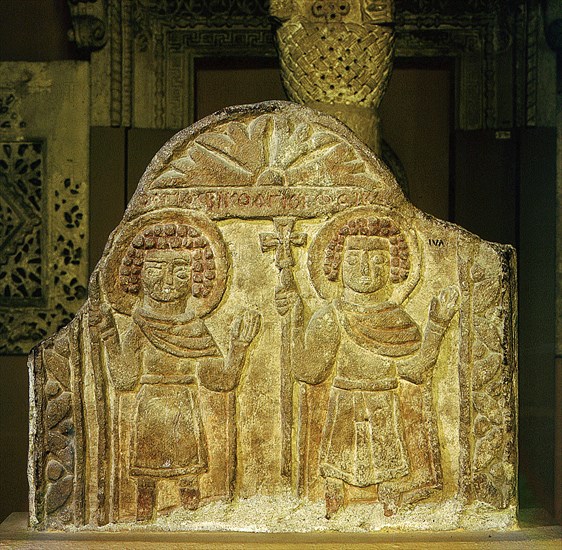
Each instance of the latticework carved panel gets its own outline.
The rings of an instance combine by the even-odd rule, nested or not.
[[[2,268],[0,275],[0,304],[15,307],[31,303],[41,303],[44,293],[42,288],[41,243],[42,187],[43,154],[41,142],[5,142],[0,144],[0,180],[2,184],[0,188],[0,264]]]
[[[87,214],[88,125],[88,73],[86,63],[1,63],[0,69],[0,353],[7,354],[27,353],[34,344],[50,335],[71,320],[86,294],[88,229]],[[55,94],[59,101],[52,102]]]
[[[23,143],[15,144],[3,143],[3,152],[11,149],[12,156],[23,155],[30,149],[35,153],[28,153],[29,160],[13,159],[13,163],[20,171],[31,170],[30,178],[14,177],[13,168],[9,179],[4,167],[6,160],[0,156],[0,178],[2,185],[0,192],[0,227],[2,242],[0,250],[0,327],[3,337],[0,341],[0,353],[25,353],[30,342],[41,340],[69,322],[85,297],[87,246],[85,228],[84,187],[67,179],[60,182],[60,186],[49,188],[54,199],[51,212],[41,205],[41,192],[46,180],[41,175],[42,159],[30,160],[36,154],[41,153],[41,143]],[[26,189],[25,181],[34,182]]]

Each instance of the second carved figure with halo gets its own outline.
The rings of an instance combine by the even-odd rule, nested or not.
[[[458,292],[454,286],[443,290],[431,300],[424,334],[402,304],[418,282],[420,265],[412,265],[411,247],[415,246],[415,234],[406,236],[398,224],[387,216],[346,216],[333,218],[321,231],[311,246],[309,265],[322,261],[322,269],[314,269],[312,278],[319,293],[327,298],[326,288],[331,285],[333,299],[314,313],[309,321],[305,323],[303,302],[298,293],[279,290],[275,296],[279,314],[292,316],[292,337],[293,375],[296,380],[307,385],[317,385],[332,377],[329,402],[320,449],[319,473],[325,481],[326,517],[331,518],[345,503],[345,485],[361,488],[376,488],[386,515],[392,515],[401,504],[423,499],[442,487],[442,478],[438,442],[429,440],[437,437],[437,429],[427,428],[435,425],[434,412],[430,402],[412,416],[410,397],[402,403],[400,381],[420,387],[422,401],[425,388],[429,385],[444,334],[457,308]],[[425,438],[422,446],[414,439]]]

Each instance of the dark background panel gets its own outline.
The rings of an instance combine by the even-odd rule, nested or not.
[[[554,490],[555,486],[554,463],[555,395],[555,265],[556,243],[555,237],[556,217],[556,133],[554,128],[522,129],[519,134],[519,178],[520,182],[518,254],[519,314],[519,389],[520,423],[519,430],[521,506],[543,501],[549,513],[554,513]]]
[[[406,173],[409,189],[409,197],[412,203],[423,211],[441,219],[450,220],[451,216],[449,209],[449,144],[454,121],[451,111],[454,101],[453,93],[454,69],[451,63],[445,60],[441,62],[428,64],[426,60],[397,59],[393,70],[388,89],[381,103],[380,112],[383,138],[400,160]]]
[[[137,128],[132,128],[127,130],[126,174],[126,200],[128,202],[136,190],[140,179],[148,165],[154,156],[159,150],[178,130],[141,129]]]
[[[200,119],[229,105],[246,104],[269,100],[287,100],[283,87],[277,58],[257,57],[202,57],[195,60],[195,119]]]
[[[69,59],[83,59],[87,58],[78,51],[74,44],[68,40],[68,33],[72,28],[70,13],[66,0],[0,0],[0,59],[15,61],[45,61]]]
[[[89,213],[90,233],[89,264],[90,272],[94,269],[101,256],[110,233],[120,221],[123,215],[127,200],[124,184],[126,176],[126,145],[127,130],[123,128],[92,127],[90,133],[90,209]]]
[[[28,375],[25,356],[2,356],[0,363],[0,521],[15,511],[26,511],[28,507],[27,462],[28,441],[27,437],[28,417]]]
[[[517,137],[514,131],[475,130],[473,131],[456,131],[454,135],[453,153],[454,157],[454,180],[452,184],[452,219],[458,224],[485,239],[506,244],[517,245],[517,207],[518,197],[517,172]]]

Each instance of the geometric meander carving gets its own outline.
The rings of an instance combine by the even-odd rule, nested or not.
[[[111,236],[90,281],[87,302],[64,329],[35,348],[30,356],[31,389],[30,464],[31,523],[39,528],[100,527],[283,531],[407,529],[504,528],[516,521],[516,463],[515,260],[512,247],[488,243],[452,224],[431,218],[408,203],[388,169],[345,127],[329,116],[284,101],[226,109],[177,134],[161,149],[145,172],[122,220]]]

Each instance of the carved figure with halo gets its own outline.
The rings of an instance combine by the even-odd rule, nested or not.
[[[100,339],[106,351],[106,360],[112,383],[118,392],[136,392],[133,441],[130,459],[129,475],[137,480],[137,520],[148,520],[154,516],[158,480],[173,479],[178,481],[181,504],[187,509],[197,509],[200,499],[199,477],[207,471],[209,462],[204,423],[200,410],[198,391],[199,384],[215,392],[229,392],[238,386],[248,347],[260,328],[260,314],[248,311],[235,320],[231,329],[229,350],[224,358],[201,316],[216,306],[223,294],[227,267],[224,246],[210,224],[176,212],[172,221],[161,220],[143,225],[136,233],[121,256],[112,260],[120,263],[118,280],[107,282],[109,295],[115,297],[118,308],[131,308],[131,319],[123,334],[118,330],[110,305],[100,301],[96,284],[91,290],[90,325],[98,325]]]
[[[305,323],[303,303],[297,293],[276,292],[276,305],[280,314],[293,316],[292,352],[294,378],[301,383],[317,385],[332,377],[329,401],[320,449],[320,474],[325,480],[326,516],[331,518],[345,503],[345,485],[363,488],[376,487],[386,515],[392,515],[400,504],[425,498],[442,486],[438,445],[428,440],[436,437],[431,401],[412,415],[410,404],[401,402],[400,379],[420,388],[429,386],[444,334],[457,308],[458,292],[453,286],[443,290],[431,300],[424,334],[402,305],[419,280],[421,261],[418,255],[415,233],[407,234],[392,216],[366,208],[333,217],[319,232],[309,250],[309,267],[314,286],[321,296],[330,300]],[[415,437],[425,438],[427,445],[418,450]]]

